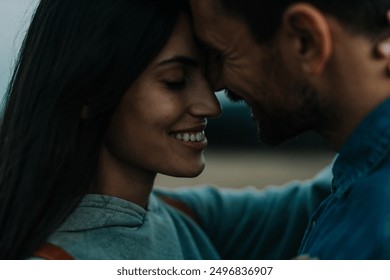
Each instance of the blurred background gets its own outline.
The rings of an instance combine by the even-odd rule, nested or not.
[[[276,148],[271,148],[257,142],[256,129],[250,117],[250,113],[246,105],[242,103],[232,103],[221,93],[216,93],[223,107],[223,114],[219,119],[210,120],[206,133],[209,142],[209,146],[205,153],[206,161],[205,171],[198,178],[175,178],[159,175],[156,184],[170,187],[185,186],[208,183],[224,187],[238,188],[250,185],[260,188],[271,184],[278,185],[294,179],[304,180],[313,176],[320,170],[331,162],[335,155],[323,141],[315,133],[307,133]],[[3,99],[16,57],[33,12],[39,0],[0,0],[0,99]]]

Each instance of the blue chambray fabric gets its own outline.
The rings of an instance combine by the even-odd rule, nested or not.
[[[390,100],[386,100],[373,111],[360,123],[338,155],[333,167],[333,174],[332,193],[320,206],[312,218],[298,254],[305,254],[322,259],[390,259]]]
[[[77,259],[231,259],[287,259],[295,256],[311,215],[321,202],[330,193],[331,171],[328,167],[313,180],[293,182],[283,187],[271,187],[263,191],[252,188],[236,191],[205,186],[175,189],[156,188],[150,196],[147,209],[115,197],[93,194],[86,195],[76,209],[59,229],[47,240],[62,247]],[[158,197],[167,196],[182,200],[195,211],[202,224],[196,223],[186,215],[166,204]]]

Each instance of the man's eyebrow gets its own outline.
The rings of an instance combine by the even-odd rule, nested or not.
[[[158,66],[161,66],[173,63],[179,63],[193,67],[198,67],[199,65],[199,61],[196,59],[191,57],[179,55],[176,55],[171,58],[161,61],[158,64]]]

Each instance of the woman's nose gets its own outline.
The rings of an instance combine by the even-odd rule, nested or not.
[[[207,102],[209,107],[208,117],[211,118],[216,118],[220,116],[222,112],[222,108],[220,103],[217,98],[214,91],[211,90],[209,93],[209,98],[208,98],[204,101]]]
[[[219,116],[222,112],[221,104],[219,102],[214,92],[211,88],[209,84],[205,81],[204,86],[200,87],[198,93],[196,93],[196,99],[193,100],[196,101],[192,104],[191,109],[192,114],[198,117],[209,118],[215,118]]]

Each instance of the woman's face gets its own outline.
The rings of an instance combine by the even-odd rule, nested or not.
[[[126,92],[120,104],[114,113],[109,128],[105,146],[112,159],[126,168],[132,168],[138,172],[142,170],[149,172],[156,172],[172,176],[191,177],[199,175],[204,167],[204,161],[203,152],[207,145],[205,130],[208,117],[217,117],[221,112],[220,106],[204,75],[204,58],[197,48],[188,16],[182,14],[179,19],[178,23],[166,45],[156,57]]]

